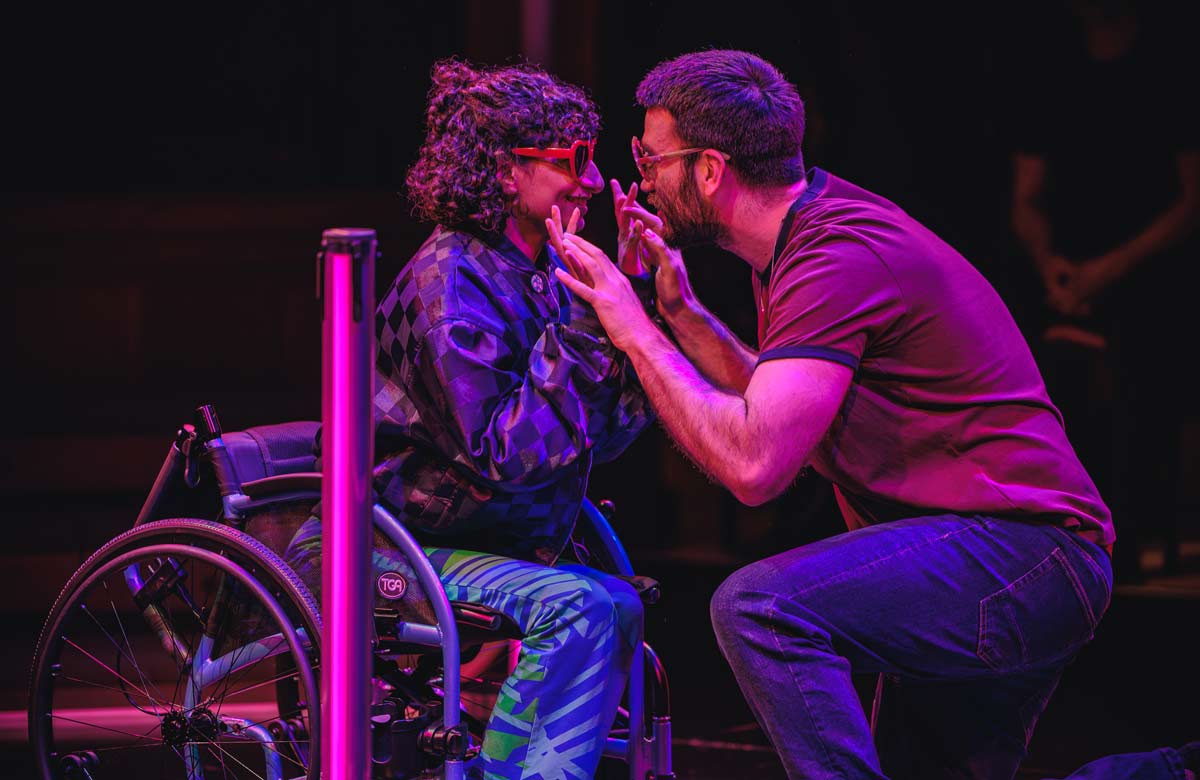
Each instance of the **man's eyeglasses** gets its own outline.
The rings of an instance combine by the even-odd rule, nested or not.
[[[646,155],[639,138],[634,137],[631,143],[633,158],[639,174],[648,181],[654,177],[657,165],[663,160],[705,151],[708,147],[692,147],[651,155]],[[732,155],[714,149],[729,161]]]
[[[569,148],[550,147],[543,149],[532,147],[520,147],[511,149],[512,153],[519,156],[549,160],[564,159],[568,160],[572,176],[578,179],[582,179],[587,169],[588,165],[593,159],[596,139],[586,140],[575,140]]]

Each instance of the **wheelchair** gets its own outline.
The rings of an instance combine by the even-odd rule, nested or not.
[[[310,589],[281,556],[294,531],[320,500],[321,480],[312,448],[318,422],[291,422],[223,433],[212,406],[198,408],[196,422],[180,427],[134,525],[92,554],[67,582],[45,622],[33,661],[27,729],[40,780],[97,780],[136,777],[311,779],[320,777],[320,608]],[[489,701],[500,681],[463,673],[464,664],[512,641],[499,614],[475,604],[450,603],[419,543],[393,514],[378,502],[373,507],[374,530],[403,554],[436,614],[453,615],[452,626],[409,620],[376,606],[372,644],[371,704],[371,778],[462,778],[478,754]],[[605,743],[603,771],[625,763],[630,780],[672,779],[669,692],[665,669],[645,643],[635,653],[622,706]],[[611,504],[584,501],[568,551],[580,562],[633,582],[646,604],[658,600],[657,582],[636,576],[610,522]]]

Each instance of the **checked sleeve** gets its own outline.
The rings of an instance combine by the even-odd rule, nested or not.
[[[649,423],[649,407],[623,356],[593,336],[557,322],[548,323],[527,356],[497,328],[456,317],[435,323],[425,334],[415,366],[422,384],[442,388],[439,400],[445,407],[436,415],[446,422],[444,433],[457,441],[455,461],[480,477],[493,483],[530,489],[557,479],[562,467],[581,461],[598,448],[616,455]]]

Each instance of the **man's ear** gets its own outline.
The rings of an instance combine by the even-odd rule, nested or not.
[[[498,171],[497,176],[501,184],[504,194],[508,196],[515,196],[518,192],[518,187],[516,179],[516,174],[517,164],[515,159],[501,151],[497,151],[495,154],[498,166]]]
[[[698,186],[701,192],[711,197],[720,187],[725,178],[732,175],[728,162],[723,155],[715,150],[707,149],[701,153],[700,164],[695,168],[698,179]]]

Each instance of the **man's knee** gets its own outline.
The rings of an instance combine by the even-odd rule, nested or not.
[[[744,630],[746,621],[755,616],[763,617],[771,600],[763,587],[764,574],[760,562],[749,565],[733,573],[720,584],[710,599],[710,617],[717,636],[735,638]]]

